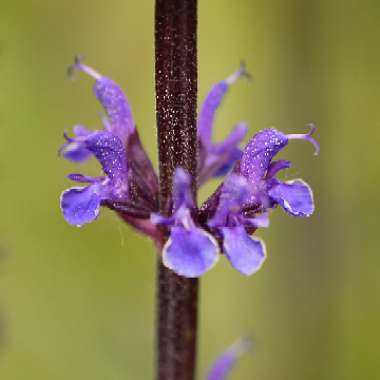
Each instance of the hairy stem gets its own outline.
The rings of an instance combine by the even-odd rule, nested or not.
[[[172,192],[172,179],[175,168],[181,166],[191,175],[194,197],[196,197],[197,144],[196,133],[197,75],[197,46],[196,42],[197,22],[197,0],[156,0],[155,9],[155,70],[156,92],[156,113],[158,133],[160,184],[160,212],[169,215]],[[157,287],[157,363],[156,380],[193,380],[195,373],[197,325],[198,281],[181,277],[164,267],[159,256],[158,262]]]

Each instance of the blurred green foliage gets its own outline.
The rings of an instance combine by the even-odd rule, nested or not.
[[[216,354],[242,334],[251,334],[255,339],[255,353],[242,360],[231,379],[290,380],[379,379],[380,304],[378,211],[380,120],[379,116],[380,74],[379,29],[380,3],[376,1],[303,1],[210,0],[199,2],[199,94],[201,99],[213,83],[227,76],[244,58],[255,79],[250,83],[241,81],[231,91],[218,116],[217,138],[224,136],[236,121],[248,121],[252,132],[273,125],[286,132],[302,132],[309,121],[317,122],[321,153],[316,159],[309,144],[293,142],[284,154],[296,164],[286,176],[305,178],[314,188],[317,210],[310,220],[297,220],[274,211],[270,230],[258,232],[267,242],[268,259],[262,271],[248,280],[233,271],[224,260],[202,280],[201,323],[199,354],[199,373],[203,375]],[[0,272],[1,311],[5,324],[5,339],[0,360],[0,378],[6,380],[90,380],[151,379],[153,372],[154,274],[155,254],[151,242],[133,233],[111,213],[104,210],[97,223],[78,229],[68,226],[60,215],[58,204],[60,192],[70,185],[64,174],[79,169],[57,157],[57,150],[62,141],[62,132],[78,122],[93,127],[100,126],[99,107],[91,93],[91,81],[80,74],[74,84],[66,78],[65,71],[76,53],[86,54],[87,63],[119,82],[128,94],[143,141],[156,163],[153,68],[153,1],[94,1],[2,0],[0,17],[0,189],[1,199],[0,238],[1,251]],[[95,162],[83,166],[84,173],[96,173],[99,169]],[[201,200],[216,186],[213,182],[200,192]]]

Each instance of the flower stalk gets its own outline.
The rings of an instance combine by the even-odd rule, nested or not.
[[[284,181],[277,175],[292,166],[290,160],[274,160],[277,154],[285,148],[291,140],[304,140],[314,145],[316,155],[320,146],[313,136],[316,129],[311,123],[309,132],[286,134],[274,128],[263,129],[255,134],[243,150],[239,147],[249,128],[243,123],[238,123],[224,141],[214,143],[213,136],[215,115],[231,86],[241,77],[250,77],[243,65],[225,79],[213,85],[202,103],[197,118],[197,0],[156,0],[155,23],[156,118],[158,131],[159,176],[156,172],[142,144],[127,97],[117,83],[86,64],[78,56],[69,69],[70,76],[79,71],[93,78],[93,92],[105,111],[102,118],[103,128],[93,131],[80,124],[73,126],[73,135],[64,132],[65,141],[59,151],[60,155],[76,164],[95,157],[104,172],[99,176],[90,176],[79,173],[70,173],[67,177],[77,184],[61,193],[60,204],[63,216],[68,223],[78,227],[94,222],[104,207],[114,210],[123,220],[137,231],[153,239],[158,249],[157,274],[157,363],[156,380],[194,380],[196,364],[198,293],[198,279],[213,267],[223,254],[235,270],[248,277],[260,269],[266,258],[265,242],[255,236],[256,230],[269,227],[269,211],[278,207],[294,217],[310,217],[314,211],[313,193],[309,185],[301,179]],[[210,372],[208,379],[221,380],[225,378],[241,353],[246,351],[246,345],[242,341],[222,355]],[[197,188],[214,177],[225,177],[220,185],[198,209],[196,200]]]
[[[192,195],[196,200],[197,144],[196,113],[197,99],[197,0],[156,0],[155,9],[155,72],[156,94],[156,113],[158,137],[159,163],[159,208],[162,215],[170,216],[172,201],[172,180],[176,167],[182,167],[190,175]],[[159,254],[157,266],[157,357],[156,380],[193,380],[195,375],[196,357],[198,290],[198,279],[179,276],[163,265]]]

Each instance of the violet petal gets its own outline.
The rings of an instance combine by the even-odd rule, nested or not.
[[[271,162],[268,168],[266,176],[266,179],[270,179],[274,177],[279,171],[290,168],[292,164],[291,161],[285,160],[280,160],[272,162]]]
[[[224,175],[233,168],[235,164],[242,156],[242,151],[239,147],[240,142],[243,140],[248,129],[246,125],[242,123],[239,123],[224,141],[218,144],[206,143],[201,140],[199,145],[200,151],[199,179],[199,183],[202,184],[212,177],[219,177]]]
[[[235,174],[231,173],[226,179],[223,185],[219,199],[218,206],[214,215],[208,223],[210,227],[226,226],[227,222],[227,217],[232,213],[239,213],[246,200],[249,198],[250,193],[248,183],[246,178]]]
[[[274,128],[270,128],[261,131],[252,138],[243,151],[243,154],[240,165],[240,173],[246,177],[251,184],[257,184],[265,175],[274,156],[288,144],[288,137]]]
[[[197,132],[200,139],[206,147],[212,143],[212,132],[213,124],[216,112],[229,88],[236,80],[243,76],[249,76],[243,64],[239,69],[232,74],[226,79],[216,84],[212,87],[210,91],[207,95],[201,106],[198,118],[198,123]]]
[[[206,179],[212,177],[222,177],[226,175],[234,166],[237,161],[241,159],[242,155],[242,150],[239,148],[235,147],[230,151],[225,159],[221,159],[221,157],[218,157],[218,161],[215,169],[215,166],[212,171],[209,172]]]
[[[296,180],[285,182],[278,182],[270,188],[268,193],[272,200],[280,205],[285,211],[291,215],[299,217],[309,217],[314,211],[314,204],[312,191],[309,185],[301,179],[296,179]]]
[[[269,227],[270,222],[269,219],[269,214],[268,212],[264,212],[262,213],[257,215],[252,218],[246,218],[244,219],[245,223],[252,226],[256,228],[265,228]]]
[[[226,79],[214,85],[206,97],[201,107],[198,118],[197,129],[197,133],[199,141],[200,158],[199,173],[199,184],[206,182],[209,178],[222,176],[227,173],[241,156],[241,152],[238,146],[244,137],[247,131],[247,127],[243,124],[239,124],[223,142],[218,144],[213,144],[212,140],[213,130],[213,126],[216,112],[229,88],[237,79],[243,76],[249,76],[244,67],[242,66]]]
[[[64,218],[68,223],[79,227],[86,223],[90,223],[96,219],[99,213],[101,201],[101,197],[99,194],[99,184],[94,184],[86,187],[73,187],[63,192],[61,196],[61,208]]]
[[[223,142],[214,145],[212,150],[216,153],[221,154],[227,151],[231,151],[231,147],[236,147],[244,138],[248,130],[247,124],[241,123],[237,125],[236,125],[234,129],[232,131]]]
[[[125,180],[127,173],[127,159],[125,149],[121,140],[114,135],[108,132],[99,131],[93,133],[86,138],[86,146],[95,156],[101,164],[104,172],[106,173],[111,180],[116,180],[120,181]]]
[[[83,175],[79,173],[72,173],[66,176],[72,181],[84,183],[90,183],[88,184],[100,182],[106,179],[107,178],[103,176],[99,177],[96,177]]]
[[[229,87],[226,81],[221,81],[213,86],[203,102],[198,118],[198,127],[197,131],[200,139],[205,145],[211,144],[212,140],[212,130],[213,124],[215,117],[216,112],[222,101],[224,96],[227,92]]]
[[[179,167],[175,171],[173,178],[173,196],[174,212],[182,207],[190,208],[194,207],[194,202],[192,194],[191,185],[191,179],[186,171]]]
[[[226,227],[221,229],[224,238],[223,243],[224,252],[233,267],[243,274],[248,276],[258,271],[264,262],[266,256],[265,245],[261,240],[252,238],[248,235],[243,226],[238,226],[236,227]]]
[[[125,95],[119,86],[112,80],[106,77],[102,77],[96,80],[94,88],[94,92],[97,98],[103,106],[108,116],[108,125],[110,129],[110,132],[118,136],[124,143],[127,139],[129,134],[133,132],[134,128],[134,122],[130,105]]]
[[[108,116],[106,127],[111,133],[119,137],[125,145],[129,135],[134,129],[134,123],[131,108],[127,98],[119,86],[112,80],[103,76],[91,67],[82,63],[80,57],[76,57],[73,65],[69,69],[69,75],[72,76],[75,70],[79,70],[89,75],[95,79],[94,92],[97,98],[103,106]]]
[[[219,258],[219,250],[218,245],[214,238],[205,231],[195,227],[188,229],[182,227],[172,226],[170,237],[163,249],[163,261],[164,265],[178,274],[185,277],[194,278],[199,277],[214,266]]]
[[[76,142],[72,142],[70,143],[66,143],[62,146],[61,151],[61,155],[62,153],[63,157],[70,161],[79,163],[85,161],[89,158],[90,158],[91,154],[88,150],[89,149],[84,148],[82,144]]]
[[[73,126],[73,131],[75,136],[74,138],[70,138],[65,134],[67,140],[60,149],[60,153],[67,159],[74,162],[82,162],[86,160],[91,156],[91,152],[86,148],[84,143],[85,137],[92,133],[91,131],[84,127],[80,125]]]
[[[73,131],[76,137],[83,137],[87,136],[92,133],[89,129],[81,125],[76,125],[73,127]]]
[[[247,338],[242,338],[235,343],[219,356],[213,364],[207,376],[207,380],[225,380],[230,373],[233,368],[236,364],[239,358],[251,348],[251,340]]]
[[[207,179],[213,177],[218,177],[226,175],[233,167],[237,161],[241,159],[243,153],[242,150],[238,147],[240,143],[244,138],[248,130],[247,124],[242,123],[237,125],[226,139],[222,142],[211,146],[208,153],[206,153],[206,164],[201,174]]]

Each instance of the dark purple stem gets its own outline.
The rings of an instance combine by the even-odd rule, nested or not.
[[[172,179],[175,168],[181,166],[191,175],[194,195],[196,195],[197,144],[196,131],[197,77],[197,0],[156,0],[155,11],[155,47],[156,113],[158,134],[160,184],[160,212],[166,215],[170,213],[170,203],[172,195]],[[164,267],[159,257],[158,263],[157,324],[157,343],[158,347],[156,380],[193,380],[195,373],[197,325],[198,281],[181,277]]]

